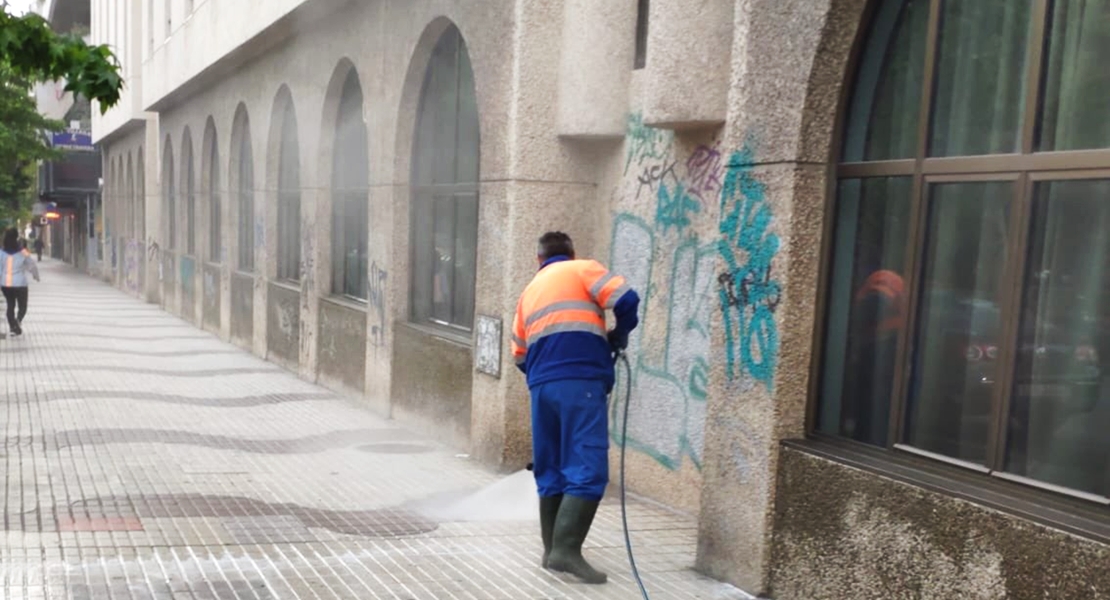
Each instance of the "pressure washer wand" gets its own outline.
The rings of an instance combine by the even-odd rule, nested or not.
[[[615,360],[623,364],[626,376],[625,397],[620,445],[620,498],[622,522],[627,553],[633,577],[639,587],[643,600],[651,600],[639,574],[634,558],[627,518],[626,491],[625,473],[626,473],[625,463],[629,409],[631,394],[631,369],[629,361],[625,353],[618,350],[615,355]]]

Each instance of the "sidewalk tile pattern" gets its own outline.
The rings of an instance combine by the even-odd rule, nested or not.
[[[405,507],[428,497],[478,489],[499,477],[428,436],[376,416],[355,400],[327,391],[198,330],[183,321],[56,262],[43,262],[43,283],[33,285],[23,337],[0,339],[0,454],[4,467],[3,527],[0,531],[0,589],[5,599],[374,599],[413,600],[638,599],[625,556],[619,506],[610,499],[604,504],[586,547],[591,561],[611,574],[607,586],[586,586],[540,569],[537,521],[436,522]],[[653,600],[736,600],[750,596],[692,572],[696,528],[693,519],[643,502],[632,502],[628,510],[638,565]]]

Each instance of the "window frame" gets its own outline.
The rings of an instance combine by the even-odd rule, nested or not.
[[[825,203],[819,280],[805,429],[809,442],[798,442],[798,446],[814,452],[814,443],[843,460],[850,455],[871,470],[881,471],[894,463],[906,468],[904,477],[917,483],[932,477],[944,491],[977,500],[998,500],[997,489],[1010,497],[1000,504],[1058,526],[1069,519],[1079,524],[1068,528],[1084,535],[1110,540],[1110,526],[1099,525],[1099,515],[1110,503],[1110,498],[1004,471],[1008,430],[1006,423],[1014,404],[1013,389],[1017,365],[1016,351],[1025,280],[1030,261],[1028,242],[1032,230],[1036,183],[1048,181],[1110,179],[1110,148],[1087,150],[1037,150],[1038,126],[1045,100],[1042,85],[1051,32],[1047,27],[1054,0],[1033,0],[1024,77],[1024,110],[1019,131],[1020,153],[930,158],[927,145],[932,124],[942,0],[929,0],[921,100],[917,118],[915,157],[902,159],[841,162],[858,70],[865,57],[871,28],[882,2],[873,0],[866,8],[852,48],[842,84],[833,134]],[[930,185],[951,182],[982,182],[1003,180],[1014,181],[1008,227],[1011,233],[1001,280],[1006,296],[1000,306],[1001,314],[997,385],[992,393],[985,465],[974,464],[906,445],[906,413],[915,341],[920,339],[918,330]],[[898,333],[887,443],[884,447],[817,430],[825,376],[828,320],[835,259],[838,189],[842,180],[908,176],[912,181],[906,255],[906,318]]]
[[[184,180],[185,216],[185,256],[196,257],[197,249],[196,198],[197,192],[196,188],[195,155],[190,135],[186,132],[183,143],[181,176]]]
[[[411,324],[457,339],[471,339],[475,326],[472,306],[469,326],[455,319],[458,308],[455,301],[456,291],[452,285],[450,305],[452,320],[446,321],[434,318],[434,300],[423,298],[418,286],[428,285],[434,288],[435,264],[422,264],[421,254],[429,251],[422,243],[430,244],[431,252],[435,252],[434,210],[439,203],[451,202],[455,213],[452,225],[454,232],[452,240],[455,247],[459,244],[457,209],[463,196],[473,196],[478,212],[475,222],[474,242],[476,260],[480,226],[481,197],[480,188],[481,160],[480,111],[475,116],[478,134],[474,141],[475,159],[475,181],[460,181],[459,168],[459,148],[462,126],[462,68],[464,59],[473,75],[473,66],[465,39],[460,31],[452,25],[437,39],[426,65],[417,104],[410,170],[411,189],[409,214],[410,258],[408,317]],[[433,104],[438,101],[429,91],[435,75],[442,76],[446,74],[454,76],[454,105],[452,116],[454,143],[450,156],[452,175],[450,182],[436,182],[437,176],[430,173],[437,164],[437,149],[434,139],[423,145],[425,128],[434,128],[436,118],[441,116]],[[449,35],[456,37],[455,62],[452,73],[436,71],[436,52]],[[426,210],[432,211],[432,231],[418,235],[417,213]],[[471,292],[471,303],[476,305],[477,261],[475,260],[474,288]],[[477,103],[476,82],[471,79],[469,92]],[[422,170],[430,172],[426,179],[420,174]],[[434,119],[431,125],[424,123],[425,118]],[[425,309],[429,314],[425,317],[420,315]],[[452,281],[456,271],[452,268]],[[430,282],[423,281],[425,274]],[[426,302],[427,308],[420,306]]]
[[[162,205],[165,210],[166,234],[167,238],[165,242],[168,251],[176,252],[178,239],[177,232],[178,221],[177,216],[177,190],[176,165],[174,165],[174,155],[172,145],[167,137],[164,149],[162,169]]]
[[[236,222],[237,240],[235,269],[241,273],[253,274],[255,270],[255,203],[253,151],[249,119],[244,111],[242,119],[238,148],[232,149],[233,155],[237,157],[236,189],[235,198],[237,218]]]
[[[365,97],[361,81],[353,67],[345,76],[338,103],[335,123],[331,179],[331,245],[331,276],[330,295],[363,304],[369,302],[369,124],[365,122],[364,111]],[[352,251],[357,255],[361,254],[361,263],[353,266],[358,269],[357,282],[349,282],[346,277],[351,268],[348,259]],[[366,185],[362,190],[347,185],[353,179],[359,179],[358,185]],[[353,158],[364,159],[363,164],[356,164]],[[354,158],[349,150],[358,145]],[[354,169],[353,174],[345,169]]]
[[[223,242],[222,196],[220,188],[221,181],[220,174],[220,160],[217,134],[213,126],[208,151],[208,159],[209,165],[207,197],[208,203],[208,246],[206,250],[207,260],[210,264],[222,264],[223,260],[222,250]]]
[[[276,238],[274,242],[276,261],[275,280],[298,286],[303,275],[300,271],[302,258],[301,240],[303,224],[301,220],[302,199],[301,178],[301,163],[299,137],[299,123],[291,98],[282,109],[278,148],[276,207]],[[290,166],[295,176],[290,180],[285,175],[285,166]],[[287,188],[286,183],[292,184]],[[291,235],[293,239],[287,239]]]

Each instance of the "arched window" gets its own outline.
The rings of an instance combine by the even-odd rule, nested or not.
[[[362,299],[367,299],[368,264],[367,259],[368,219],[368,151],[367,130],[362,111],[363,96],[356,72],[352,68],[346,77],[340,98],[333,157],[332,190],[333,195],[332,246],[332,293]]]
[[[237,208],[238,216],[237,229],[238,233],[237,266],[240,271],[249,273],[254,271],[254,195],[253,158],[249,118],[244,107],[240,106],[236,119],[236,130],[238,138],[238,145],[230,151],[237,154]]]
[[[214,122],[210,119],[205,137],[209,140],[208,145],[208,185],[207,194],[209,211],[208,252],[208,261],[215,263],[221,262],[222,234],[222,206],[220,186],[220,166],[217,135]]]
[[[135,239],[136,233],[136,228],[135,224],[137,215],[137,208],[135,200],[135,185],[133,161],[132,155],[128,153],[126,165],[126,188],[124,196],[120,199],[126,208],[126,237],[130,239]]]
[[[479,124],[473,74],[465,43],[458,29],[452,26],[439,39],[432,53],[420,96],[412,163],[413,188],[411,222],[412,257],[411,308],[413,321],[469,331],[473,324],[477,245],[479,153]]]
[[[278,183],[277,248],[277,278],[298,282],[300,278],[301,242],[300,237],[301,221],[300,160],[297,121],[292,101],[288,100],[282,113]]]
[[[1110,438],[1105,427],[1110,410],[1110,389],[1103,374],[1110,365],[1110,158],[1110,125],[1103,102],[1110,90],[1102,57],[1110,54],[1110,34],[1104,19],[1084,17],[1084,0],[879,0],[857,59],[837,169],[836,215],[819,398],[814,426],[818,432],[935,458],[994,475],[1106,501],[1110,493]]]
[[[170,139],[167,135],[164,147],[163,158],[162,188],[164,212],[162,220],[166,225],[166,247],[171,251],[176,249],[176,196],[174,172],[174,157]]]
[[[137,180],[135,192],[135,201],[137,209],[136,224],[136,239],[140,241],[145,241],[146,237],[145,205],[146,201],[145,178],[145,166],[143,149],[140,147],[138,151],[136,168],[137,172]]]
[[[181,176],[183,180],[185,206],[186,212],[186,254],[190,256],[196,256],[196,201],[195,172],[190,131],[186,128],[182,142],[182,163]]]

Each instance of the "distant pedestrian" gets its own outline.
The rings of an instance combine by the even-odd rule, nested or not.
[[[6,231],[0,244],[0,288],[7,304],[7,318],[11,335],[15,337],[22,335],[21,323],[27,312],[28,298],[28,280],[27,275],[29,271],[36,281],[40,280],[39,272],[29,252],[22,247],[18,232],[14,227]]]
[[[33,244],[34,250],[37,256],[37,261],[41,262],[42,258],[42,254],[44,250],[44,243],[41,236],[36,237]]]

